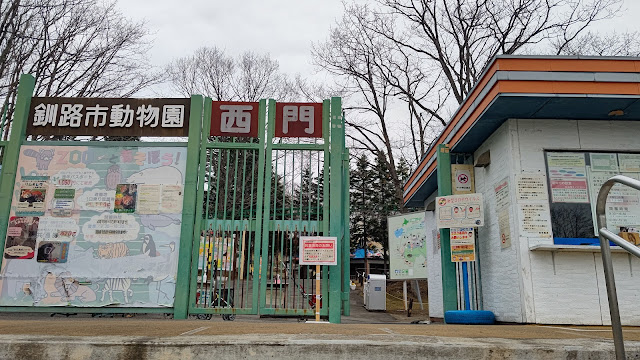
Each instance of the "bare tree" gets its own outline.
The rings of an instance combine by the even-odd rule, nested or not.
[[[291,98],[295,90],[295,85],[287,76],[279,71],[279,64],[267,54],[262,55],[252,52],[245,52],[235,59],[227,55],[221,50],[215,47],[201,47],[192,55],[176,59],[166,67],[166,71],[172,84],[177,91],[185,95],[200,93],[210,96],[215,100],[222,101],[256,101],[262,98],[272,97],[281,100]]]
[[[557,55],[585,55],[608,56],[640,56],[640,33],[636,32],[632,32],[601,34],[592,32],[588,32],[578,37],[572,42],[561,47],[557,46]]]
[[[125,97],[130,96],[143,88],[159,81],[160,74],[153,71],[145,56],[149,46],[148,35],[143,23],[135,23],[125,18],[115,7],[114,3],[105,3],[95,0],[0,0],[0,79],[0,95],[3,99],[10,119],[15,101],[17,86],[20,74],[29,73],[36,77],[35,95],[40,96],[68,96],[83,97],[102,96]]]
[[[383,10],[405,25],[403,32],[393,32],[387,28],[369,27],[412,53],[431,61],[441,70],[448,87],[458,103],[462,103],[466,96],[477,82],[482,70],[496,54],[514,54],[532,47],[545,51],[553,49],[560,53],[582,35],[594,22],[613,17],[619,12],[622,0],[399,0],[379,0]]]

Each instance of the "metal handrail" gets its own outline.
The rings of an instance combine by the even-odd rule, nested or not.
[[[640,257],[640,249],[607,229],[606,212],[606,201],[611,188],[617,183],[622,184],[640,190],[640,181],[621,175],[616,175],[605,182],[600,189],[597,199],[596,208],[596,217],[604,269],[611,320],[615,351],[617,360],[625,360],[625,353],[622,329],[614,277],[609,240],[613,242],[635,256]]]

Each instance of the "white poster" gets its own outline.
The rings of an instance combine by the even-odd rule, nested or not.
[[[546,176],[543,174],[536,174],[523,174],[516,176],[516,196],[517,202],[548,201],[548,197],[546,187]]]
[[[162,185],[162,193],[161,197],[162,201],[160,209],[161,213],[173,214],[177,214],[182,212],[183,200],[183,185]]]
[[[617,234],[622,226],[627,227],[631,226],[636,228],[640,223],[640,192],[627,186],[617,184],[612,187],[609,193],[606,204],[607,228],[611,231]],[[589,181],[592,197],[591,207],[594,226],[594,232],[597,237],[598,234],[595,208],[597,201],[597,197],[601,187],[608,179],[619,174],[616,172],[609,172],[601,171],[597,172],[589,171]],[[636,179],[640,179],[640,174],[636,173],[624,173],[623,175]]]
[[[137,187],[138,195],[137,213],[142,214],[157,214],[160,212],[161,194],[162,185],[146,184],[142,184]]]
[[[496,203],[496,208],[498,211],[506,208],[510,206],[510,198],[509,183],[508,178],[507,177],[494,186],[495,193]]]
[[[473,169],[473,165],[457,164],[451,165],[452,178],[453,186],[452,191],[454,195],[471,193],[475,191],[474,186]]]
[[[498,222],[500,234],[501,249],[509,248],[511,245],[510,219],[510,213],[507,209],[499,212],[498,217]]]
[[[425,216],[425,212],[417,212],[388,217],[389,255],[389,277],[394,280],[403,279],[427,279],[426,246],[426,237],[427,231],[424,220]]]
[[[521,221],[520,226],[520,236],[535,238],[550,238],[552,234],[549,204],[540,202],[542,203],[518,203],[519,217]]]

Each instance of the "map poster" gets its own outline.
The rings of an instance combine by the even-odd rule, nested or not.
[[[548,202],[548,197],[546,189],[546,176],[542,174],[533,173],[535,174],[523,174],[516,176],[516,200],[518,203],[522,202],[541,201]]]
[[[445,196],[436,198],[436,210],[437,228],[467,227],[484,226],[483,200],[482,194],[478,193],[473,194]]]
[[[137,212],[140,214],[158,214],[160,209],[161,195],[161,185],[143,184],[138,186],[138,195]]]
[[[520,235],[524,237],[539,238],[550,238],[552,234],[549,204],[547,203],[537,203],[533,204],[527,203],[528,204],[521,203],[519,205],[520,231]]]
[[[118,184],[116,188],[116,192],[114,206],[114,212],[119,213],[134,213],[136,208],[137,188],[137,184]]]
[[[183,187],[179,185],[163,185],[162,188],[161,200],[162,199],[160,210],[161,213],[176,214],[182,212],[183,198]]]
[[[7,229],[7,237],[5,246],[4,257],[6,259],[32,259],[34,255],[37,236],[38,231],[39,217],[19,217],[14,216],[10,218]]]
[[[619,171],[618,165],[617,154],[613,153],[590,153],[590,157],[591,171],[594,172],[604,171],[615,172]]]
[[[618,154],[619,168],[619,172],[631,172],[636,173],[640,172],[640,154]]]
[[[38,244],[37,262],[50,263],[63,263],[67,262],[69,247],[69,242],[53,241],[43,241]]]
[[[547,159],[549,182],[551,189],[552,202],[557,203],[589,203],[588,188],[586,174],[586,166],[584,153],[569,153],[565,152],[555,153],[550,152],[546,154]]]
[[[509,210],[501,210],[498,215],[498,222],[500,234],[501,249],[509,248],[511,245],[510,219],[510,214]]]
[[[474,228],[465,227],[467,228],[450,228],[451,262],[466,262],[475,261],[475,233]]]
[[[425,212],[416,212],[388,217],[389,255],[389,277],[393,280],[422,279],[427,279],[426,248],[426,240],[427,230],[425,224]]]

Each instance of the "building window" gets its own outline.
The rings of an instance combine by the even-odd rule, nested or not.
[[[558,151],[545,151],[545,155],[552,227],[555,244],[598,245],[596,229],[595,207],[600,186],[613,175],[621,174],[640,180],[640,153],[590,152]],[[610,231],[618,233],[621,227],[627,227],[640,228],[640,191],[617,184],[612,188],[607,201],[607,226]]]

